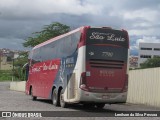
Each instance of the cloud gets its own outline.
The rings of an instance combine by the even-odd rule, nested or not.
[[[117,1],[119,2],[113,3],[112,7],[112,11],[110,11],[110,16],[119,16],[119,18],[121,18],[123,22],[121,22],[122,26],[128,30],[130,35],[155,35],[155,36],[159,35],[160,28],[160,24],[159,20],[160,16],[159,10],[160,12],[160,1],[158,0],[153,1],[155,2],[148,0],[136,0],[132,1],[124,0]]]
[[[160,43],[160,38],[159,38],[155,36],[142,36],[144,37],[136,38],[132,38],[130,46],[131,53],[137,55],[138,55],[139,43]]]
[[[1,41],[0,48],[7,48],[19,50],[24,50],[24,46],[23,48],[22,43],[23,40],[22,39],[12,38],[1,38],[0,36],[0,43]],[[6,42],[6,41],[10,41],[11,42]],[[25,48],[26,50],[28,49],[26,48]]]
[[[86,1],[83,5],[81,0],[45,0],[23,0],[23,2],[20,0],[1,0],[0,3],[0,10],[3,16],[6,17],[9,15],[10,16],[24,17],[25,16],[36,16],[46,14],[61,13],[77,15],[88,14],[86,13],[93,14],[97,14],[99,13],[101,8],[100,7],[95,5],[96,4],[91,4],[87,2]]]
[[[123,7],[123,8],[128,10],[131,11],[140,9],[144,8],[157,9],[157,6],[159,6],[160,2],[159,0],[153,0],[155,1],[147,0],[131,0],[133,1],[127,0],[121,0],[124,2],[121,2],[121,7]]]
[[[158,20],[160,16],[159,12],[157,10],[153,10],[146,8],[148,9],[145,8],[141,8],[143,9],[132,11],[124,12],[123,15],[124,19],[128,19],[126,20],[130,19],[128,20],[132,19],[130,20],[134,19],[132,20],[136,19],[134,20],[138,19],[142,19],[147,21],[150,22],[158,21]]]
[[[158,38],[154,36],[143,36],[143,38],[142,39],[138,39],[136,42],[137,45],[140,45],[138,44],[142,42],[145,43],[143,42],[148,43],[160,43],[160,38]]]
[[[102,1],[96,0],[22,0],[0,0],[0,38],[1,36],[0,43],[2,40],[4,44],[0,46],[5,47],[9,47],[10,43],[12,40],[17,41],[17,47],[28,37],[32,35],[31,33],[42,30],[43,26],[57,21],[69,25],[73,29],[85,25],[89,25],[97,27],[102,26],[109,26],[118,29],[126,29],[129,33],[130,39],[131,50],[137,50],[138,47],[136,42],[144,40],[146,41],[146,36],[153,41],[157,41],[159,39],[160,23],[159,19],[160,17],[160,1],[158,0],[150,1],[152,0],[117,0],[113,2],[113,0],[100,0]]]

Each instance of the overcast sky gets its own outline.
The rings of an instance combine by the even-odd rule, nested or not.
[[[31,36],[31,33],[41,30],[43,26],[49,24],[53,22],[59,22],[71,26],[72,28],[76,28],[80,26],[88,25],[93,26],[110,26],[117,29],[125,29],[129,32],[130,40],[130,49],[133,51],[137,50],[139,42],[160,42],[160,0],[0,0],[0,48],[21,49],[27,49],[23,48],[22,44],[27,37]]]

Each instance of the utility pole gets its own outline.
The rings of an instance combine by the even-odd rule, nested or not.
[[[1,58],[2,52],[0,50],[0,71],[1,69]]]
[[[14,56],[12,60],[13,60],[12,63],[13,61],[12,65],[13,63],[12,74],[12,83],[14,79]]]

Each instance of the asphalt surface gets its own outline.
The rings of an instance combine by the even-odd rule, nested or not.
[[[45,119],[49,120],[56,119],[77,120],[83,120],[81,119],[88,120],[99,120],[103,119],[112,120],[154,120],[160,120],[160,117],[109,117],[115,115],[115,112],[124,111],[160,111],[160,108],[156,108],[143,105],[124,104],[106,105],[103,110],[99,110],[95,108],[84,108],[83,105],[70,105],[69,108],[65,108],[57,107],[53,106],[51,101],[50,100],[46,100],[39,98],[35,101],[32,101],[30,96],[29,95],[25,95],[25,93],[21,92],[13,91],[9,90],[9,82],[0,82],[0,111],[16,111],[22,113],[26,111],[32,111],[36,112],[40,111],[47,111],[49,112],[45,114],[49,114],[52,113],[54,117],[31,118],[0,118],[0,120],[9,120],[16,119],[14,120],[24,119],[22,120],[29,119],[37,120],[42,119],[42,120]]]

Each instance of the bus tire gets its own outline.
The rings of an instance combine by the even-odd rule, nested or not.
[[[105,103],[100,103],[96,104],[96,107],[99,109],[103,109],[103,108],[105,105]]]
[[[31,86],[31,98],[34,102],[37,98],[36,96],[33,96],[33,90]]]
[[[59,106],[59,94],[58,96],[57,92],[55,88],[52,93],[52,102],[54,106]]]
[[[60,106],[63,108],[67,108],[68,106],[68,104],[64,101],[64,97],[63,90],[61,90],[60,93]]]

